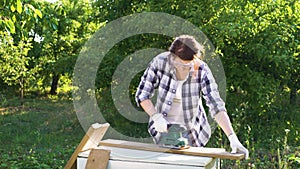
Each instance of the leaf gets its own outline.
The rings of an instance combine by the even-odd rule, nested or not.
[[[14,34],[15,32],[15,26],[13,22],[12,22],[10,19],[6,21],[6,25],[9,29],[10,33]]]
[[[57,25],[53,23],[51,23],[52,28],[55,30],[57,30]]]
[[[10,7],[12,12],[16,11],[15,10],[15,9],[14,5],[10,5],[12,6]]]
[[[16,21],[16,17],[17,16],[13,15],[12,20],[15,24]]]
[[[38,18],[42,18],[42,13],[39,9],[35,9],[35,14],[36,14],[40,17]]]
[[[22,4],[20,0],[17,0],[17,11],[20,15],[22,12]]]
[[[235,39],[237,37],[237,33],[236,32],[232,32],[232,35]]]
[[[30,4],[26,4],[26,5],[29,9],[34,11],[36,9]]]

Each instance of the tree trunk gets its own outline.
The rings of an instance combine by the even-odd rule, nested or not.
[[[24,104],[24,79],[22,76],[19,81],[20,87],[20,103],[22,107]]]
[[[56,95],[57,93],[58,83],[60,76],[59,74],[54,74],[52,78],[52,81],[50,93],[52,95]]]

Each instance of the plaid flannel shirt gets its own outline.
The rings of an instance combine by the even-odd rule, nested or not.
[[[226,111],[225,104],[221,98],[218,91],[218,87],[210,70],[206,63],[196,58],[195,63],[197,67],[191,70],[186,81],[183,83],[182,92],[182,104],[184,115],[184,119],[189,135],[189,137],[193,145],[198,147],[205,146],[211,135],[211,131],[204,108],[202,104],[202,94],[210,111],[210,114],[213,118],[219,111]],[[138,104],[144,100],[151,99],[154,95],[156,88],[158,91],[155,107],[157,112],[163,114],[166,118],[169,111],[175,95],[178,83],[176,79],[176,71],[173,65],[171,64],[170,59],[172,57],[170,52],[164,52],[155,57],[149,64],[142,77],[136,93],[136,101]],[[151,117],[149,120],[148,131],[153,138],[155,143],[158,143],[161,134],[155,130]]]

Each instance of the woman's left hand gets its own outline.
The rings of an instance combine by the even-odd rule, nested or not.
[[[237,134],[232,134],[228,136],[229,142],[230,140],[230,145],[232,150],[231,153],[235,153],[240,152],[245,154],[245,159],[248,159],[249,157],[249,152],[240,142],[236,135]]]

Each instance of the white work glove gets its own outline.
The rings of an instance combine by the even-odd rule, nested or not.
[[[236,135],[237,134],[230,134],[232,135],[228,136],[228,138],[230,142],[230,146],[232,150],[231,153],[235,153],[240,152],[245,154],[245,159],[248,159],[249,155],[249,153],[247,149],[241,144]]]
[[[169,122],[165,119],[161,113],[155,113],[155,114],[151,116],[152,120],[154,121],[153,125],[156,131],[163,133],[168,131],[168,126]]]

